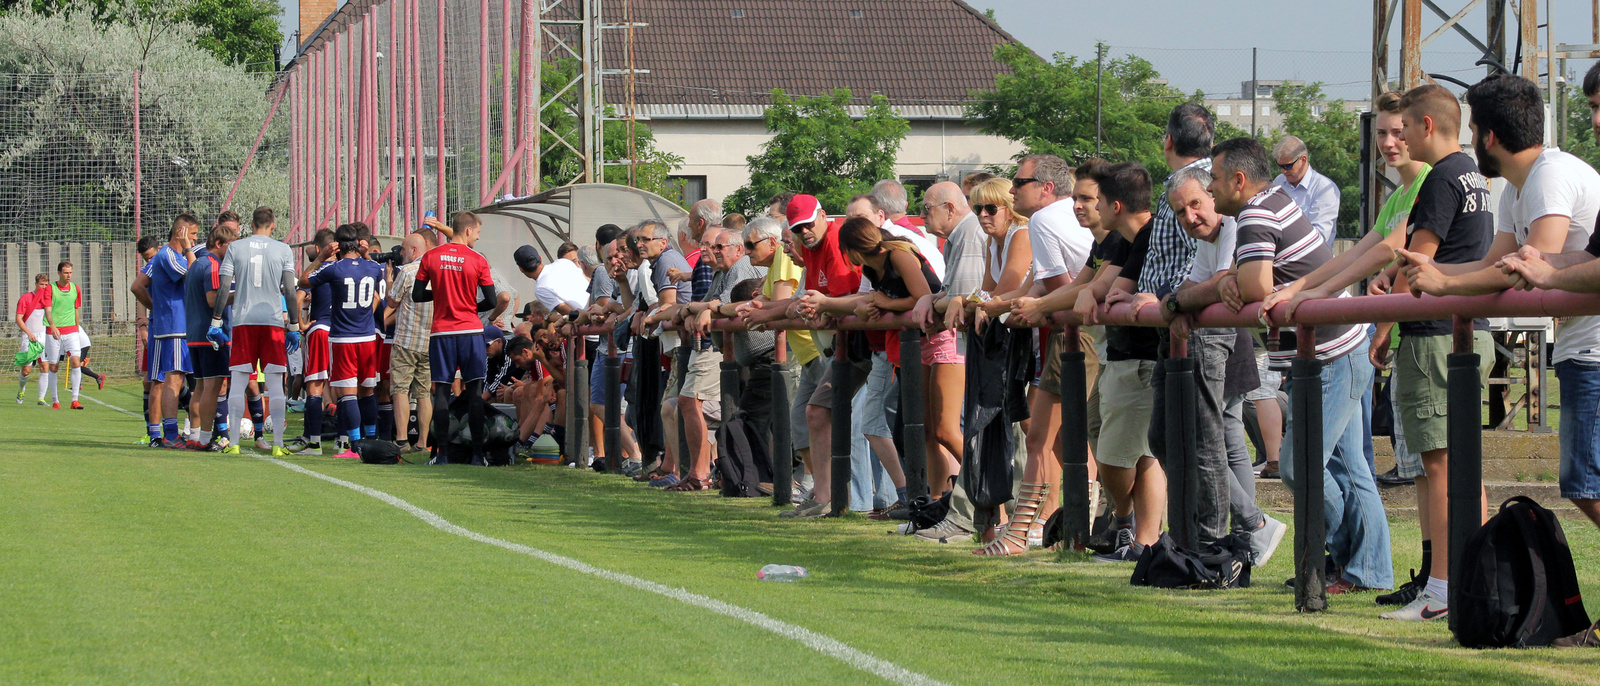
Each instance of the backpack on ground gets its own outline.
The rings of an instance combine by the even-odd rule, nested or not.
[[[1246,535],[1234,534],[1208,545],[1200,552],[1191,551],[1176,544],[1167,533],[1162,533],[1157,542],[1146,547],[1137,563],[1130,581],[1131,585],[1164,588],[1202,590],[1250,587],[1250,542]]]
[[[376,439],[364,439],[353,443],[352,448],[360,457],[361,461],[368,464],[393,465],[402,462],[400,447],[391,441]]]
[[[907,504],[909,520],[913,525],[913,532],[934,527],[948,517],[953,490],[946,490],[938,498],[934,498],[927,494],[916,496]]]
[[[1471,536],[1460,554],[1462,563],[1453,582],[1456,597],[1452,599],[1452,629],[1460,645],[1472,648],[1548,646],[1552,640],[1583,630],[1591,624],[1582,602],[1570,550],[1557,516],[1524,495],[1505,500],[1498,513]]]
[[[721,477],[721,495],[725,497],[753,497],[770,495],[770,491],[761,487],[761,483],[771,483],[772,473],[766,437],[755,429],[744,414],[740,413],[722,423],[716,433],[716,443],[717,457],[715,465]]]

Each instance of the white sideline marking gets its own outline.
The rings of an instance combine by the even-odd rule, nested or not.
[[[439,530],[465,538],[536,558],[568,569],[660,595],[736,619],[805,645],[816,651],[889,681],[908,686],[946,686],[945,682],[914,672],[851,647],[844,643],[801,627],[778,620],[761,613],[679,588],[674,588],[629,575],[603,569],[571,558],[478,533],[452,523],[438,515],[385,492],[323,474],[292,463],[261,455],[249,456],[367,495],[406,512]],[[84,395],[93,402],[134,417],[138,414]]]

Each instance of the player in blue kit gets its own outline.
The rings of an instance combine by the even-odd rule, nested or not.
[[[144,267],[131,288],[141,302],[148,303],[150,344],[147,354],[148,379],[153,385],[152,409],[150,422],[151,447],[181,449],[185,447],[185,441],[180,436],[177,416],[180,394],[191,366],[186,338],[187,330],[184,303],[184,278],[195,258],[193,250],[198,239],[199,221],[186,212],[177,216],[172,222],[168,241]]]
[[[220,452],[230,444],[224,434],[215,434],[222,393],[229,376],[229,347],[211,342],[207,338],[212,308],[219,297],[225,300],[229,294],[220,292],[220,261],[225,255],[229,244],[238,239],[239,228],[236,223],[223,222],[210,229],[205,247],[195,250],[195,260],[184,278],[184,304],[186,323],[186,339],[193,377],[197,384],[191,395],[191,415],[199,421],[198,436],[186,444],[190,450]],[[223,330],[231,327],[231,308],[224,308]],[[221,409],[222,420],[221,431],[226,432],[226,409]]]
[[[385,284],[384,270],[378,263],[365,258],[370,232],[363,223],[341,225],[335,232],[339,259],[299,281],[303,288],[330,286],[333,304],[329,337],[332,348],[332,369],[329,382],[337,398],[339,428],[352,442],[376,435],[377,413],[376,398],[372,395],[379,378],[377,364],[381,343],[378,338],[374,314]],[[359,459],[359,455],[348,449],[335,457]],[[331,248],[324,248],[322,255],[330,254]]]
[[[321,229],[316,232],[312,242],[317,252],[299,275],[301,302],[309,306],[309,312],[302,325],[306,327],[303,371],[306,399],[304,411],[304,433],[285,445],[286,449],[299,455],[320,455],[324,424],[324,395],[331,369],[331,351],[329,336],[332,323],[333,298],[331,285],[326,283],[313,287],[303,287],[309,277],[333,262],[337,248],[335,230]]]

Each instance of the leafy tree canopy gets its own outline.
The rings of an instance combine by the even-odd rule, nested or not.
[[[773,103],[763,115],[767,129],[775,134],[758,155],[747,157],[751,181],[724,200],[725,208],[752,216],[764,209],[768,198],[785,190],[815,194],[828,213],[841,213],[852,196],[869,191],[877,180],[893,178],[897,152],[910,127],[881,95],[873,95],[863,116],[854,119],[848,109],[852,97],[849,90],[841,89],[815,97],[790,97],[781,90],[773,90]]]
[[[1341,198],[1337,235],[1344,238],[1355,238],[1360,236],[1359,205],[1360,170],[1359,165],[1361,146],[1358,114],[1344,108],[1341,102],[1336,100],[1326,101],[1321,91],[1319,82],[1300,88],[1279,88],[1274,95],[1276,105],[1284,117],[1283,131],[1274,133],[1264,141],[1269,150],[1285,135],[1294,135],[1305,142],[1312,167],[1329,178],[1339,187]],[[1321,106],[1321,115],[1313,114],[1313,108]]]
[[[226,64],[244,67],[251,71],[276,72],[274,49],[284,40],[277,21],[281,8],[273,0],[0,0],[0,8],[9,11],[26,7],[38,15],[51,16],[63,13],[86,14],[99,24],[160,20],[186,22],[201,29],[193,38],[195,43]]]

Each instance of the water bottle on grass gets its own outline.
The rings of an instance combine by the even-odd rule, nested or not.
[[[769,564],[758,571],[757,578],[764,581],[790,582],[810,576],[805,568],[796,566]]]

